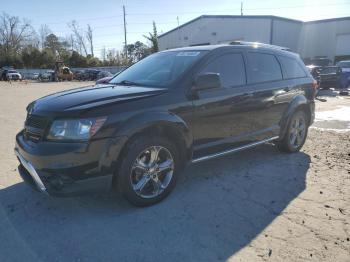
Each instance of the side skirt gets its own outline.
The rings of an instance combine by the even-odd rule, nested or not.
[[[197,163],[208,160],[224,156],[228,154],[234,153],[240,151],[257,146],[263,144],[276,140],[280,137],[276,136],[274,137],[273,137],[260,141],[249,144],[235,148],[227,150],[213,154],[205,156],[198,158],[192,160],[191,163]]]

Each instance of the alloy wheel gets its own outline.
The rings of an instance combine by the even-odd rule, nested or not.
[[[305,119],[302,114],[297,114],[292,120],[289,133],[289,140],[290,144],[293,148],[297,148],[303,144],[305,138],[306,132],[306,123]]]
[[[139,196],[143,198],[153,198],[158,196],[167,188],[171,181],[173,176],[174,170],[174,159],[172,155],[169,150],[164,147],[160,146],[151,146],[140,153],[134,162],[131,168],[130,178],[132,187],[135,193]]]

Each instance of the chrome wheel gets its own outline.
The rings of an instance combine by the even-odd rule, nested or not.
[[[289,140],[290,144],[293,148],[297,148],[301,146],[303,143],[305,138],[306,132],[306,122],[303,114],[296,114],[292,120],[289,132]]]
[[[173,176],[174,170],[174,160],[172,155],[169,150],[164,147],[160,146],[152,146],[141,152],[136,159],[133,164],[131,168],[131,172],[130,176],[132,188],[137,195],[143,198],[153,198],[158,196],[167,188],[171,181]]]

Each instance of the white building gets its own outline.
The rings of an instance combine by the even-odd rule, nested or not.
[[[287,47],[301,55],[303,59],[312,58],[318,56],[323,56],[333,60],[350,59],[350,17],[339,18],[305,22],[281,17],[271,16],[243,16],[221,15],[203,15],[184,24],[159,36],[159,44],[160,50],[164,50],[178,47],[200,45],[227,43],[237,40],[259,42]]]

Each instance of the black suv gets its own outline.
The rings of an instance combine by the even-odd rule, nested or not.
[[[63,195],[105,188],[116,188],[133,204],[140,206],[153,204],[165,198],[174,187],[179,173],[188,163],[196,163],[272,141],[283,151],[296,152],[303,146],[310,125],[314,118],[314,100],[316,86],[314,80],[297,54],[274,47],[245,44],[190,47],[159,52],[140,61],[114,77],[109,84],[85,87],[57,93],[39,99],[29,104],[24,128],[16,137],[15,152],[20,162],[19,171],[23,178],[41,191],[54,195]]]

